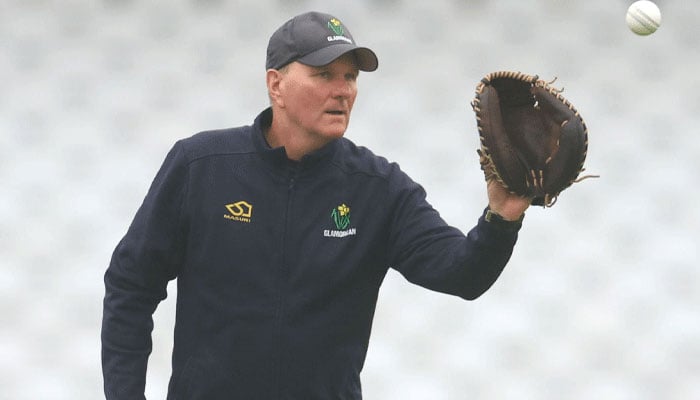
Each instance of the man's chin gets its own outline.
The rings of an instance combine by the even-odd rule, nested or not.
[[[322,134],[325,137],[329,139],[336,139],[342,137],[345,133],[347,129],[347,124],[343,123],[341,124],[334,124],[325,129]]]

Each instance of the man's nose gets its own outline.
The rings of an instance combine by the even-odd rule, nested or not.
[[[343,79],[339,79],[334,85],[333,90],[333,97],[347,98],[352,96],[354,89],[354,84],[347,80]]]

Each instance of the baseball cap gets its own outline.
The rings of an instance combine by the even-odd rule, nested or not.
[[[354,52],[359,70],[370,72],[376,70],[378,66],[378,60],[376,55],[370,48],[357,46],[348,28],[338,19],[331,15],[318,12],[308,12],[296,16],[283,24],[270,38],[267,50],[266,69],[279,69],[292,62],[297,61],[303,64],[316,67],[326,65],[343,55],[350,52]]]

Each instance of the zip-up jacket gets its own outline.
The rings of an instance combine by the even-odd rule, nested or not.
[[[127,232],[115,250],[105,276],[106,291],[102,327],[102,361],[106,399],[143,400],[147,361],[151,348],[152,315],[160,301],[166,298],[167,283],[177,277],[177,300],[172,369],[167,399],[317,400],[362,399],[360,375],[365,359],[379,288],[389,268],[397,269],[406,279],[425,288],[474,300],[493,284],[510,258],[520,225],[487,222],[482,215],[467,235],[447,224],[427,201],[424,190],[394,164],[343,137],[296,162],[289,161],[283,148],[269,148],[262,130],[271,123],[272,110],[266,109],[251,126],[203,132],[177,142],[168,154]]]

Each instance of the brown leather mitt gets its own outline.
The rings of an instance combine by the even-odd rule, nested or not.
[[[487,74],[477,86],[475,98],[471,104],[476,115],[481,147],[478,152],[486,180],[495,179],[511,192],[531,199],[532,205],[552,206],[561,192],[576,182],[592,176],[579,177],[587,154],[588,134],[586,125],[574,106],[561,95],[561,91],[535,76],[518,72],[500,71]]]

